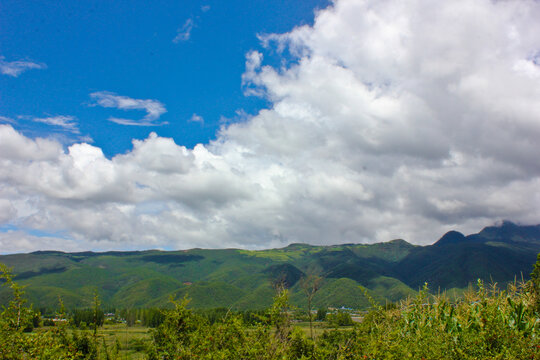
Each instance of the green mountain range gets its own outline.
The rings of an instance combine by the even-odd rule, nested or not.
[[[314,307],[338,307],[365,308],[370,305],[365,292],[378,302],[393,302],[414,294],[426,281],[432,290],[463,289],[480,278],[488,282],[506,283],[515,279],[527,278],[540,250],[540,226],[521,226],[505,221],[499,226],[487,227],[477,234],[467,236],[451,230],[431,246],[415,246],[403,240],[372,244],[347,244],[331,246],[315,246],[304,244],[292,244],[284,248],[257,251],[233,249],[213,250],[197,249],[177,251],[76,252],[45,251],[0,256],[0,262],[12,267],[16,282],[24,286],[29,301],[36,307],[56,308],[60,296],[67,307],[90,307],[96,289],[104,306],[123,308],[155,307],[167,305],[171,295],[178,297],[189,296],[193,308],[229,307],[235,309],[260,309],[270,306],[274,292],[273,284],[280,283],[290,289],[292,304],[303,307],[307,302],[303,284],[307,276],[323,277],[313,300]],[[7,302],[9,292],[4,287],[0,292],[0,303]]]

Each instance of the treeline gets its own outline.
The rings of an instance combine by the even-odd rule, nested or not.
[[[328,329],[317,336],[307,334],[292,322],[293,313],[288,301],[288,292],[283,289],[276,294],[272,307],[257,314],[255,322],[247,322],[242,314],[220,309],[204,312],[188,309],[188,300],[172,301],[173,308],[160,311],[163,317],[160,324],[150,331],[151,339],[144,347],[147,359],[259,359],[263,360],[284,359],[418,359],[540,359],[540,256],[527,283],[512,284],[504,291],[479,281],[475,289],[471,288],[460,300],[451,301],[444,295],[431,295],[426,285],[416,297],[402,302],[394,307],[384,308],[373,302],[373,309],[364,316],[363,321],[345,329]],[[24,333],[25,326],[31,322],[33,310],[25,304],[22,290],[12,279],[9,270],[0,266],[1,276],[13,292],[13,299],[0,315],[0,359],[99,359],[114,359],[118,352],[99,342],[97,333],[67,331],[65,326],[57,326],[45,331],[35,331],[30,334]]]
[[[76,327],[86,327],[86,325],[94,326],[101,326],[104,324],[105,316],[103,310],[99,309],[78,309],[73,312],[70,323]]]
[[[164,323],[166,309],[162,308],[139,308],[123,309],[109,308],[105,309],[99,308],[77,308],[65,312],[64,316],[67,323],[70,327],[82,329],[93,328],[93,325],[102,326],[106,323],[112,324],[119,323],[123,323],[129,326],[139,325],[144,327],[155,328]],[[265,312],[264,310],[233,310],[226,308],[212,308],[210,309],[198,309],[193,311],[199,316],[212,324],[219,321],[228,315],[233,316],[240,316],[246,325],[254,325],[261,322],[261,318]],[[55,322],[59,322],[58,313],[48,308],[44,308],[33,312],[32,324],[28,324],[27,331],[40,326],[55,326]]]
[[[138,324],[147,327],[156,328],[164,322],[167,309],[161,308],[138,308],[136,309],[121,309],[115,311],[116,317],[116,321],[124,321],[129,327]],[[211,324],[221,321],[225,317],[230,316],[241,317],[245,325],[254,325],[260,323],[262,317],[266,312],[263,310],[233,310],[228,308],[220,307],[221,308],[201,309],[193,310],[195,314]]]
[[[225,318],[230,317],[235,317],[240,318],[245,326],[255,326],[266,322],[267,310],[234,310],[229,308],[221,307],[220,308],[200,309],[193,309],[193,314],[211,325],[220,322]],[[139,324],[146,327],[155,328],[161,325],[164,321],[168,310],[163,308],[139,308],[137,309],[130,309],[112,310],[116,315],[112,322],[125,322],[127,326],[132,326]],[[326,308],[320,308],[312,320],[320,322],[325,321],[331,326],[352,326],[353,322],[349,312],[341,310],[331,312]],[[302,309],[290,309],[291,313],[291,319],[305,322],[309,321],[309,316],[307,311]],[[78,324],[75,320],[73,325],[78,326]],[[89,310],[86,311],[89,317]]]
[[[163,310],[159,308],[139,308],[137,309],[124,309],[116,310],[115,313],[117,315],[117,319],[125,322],[127,326],[133,326],[136,324],[140,324],[147,327],[157,327],[164,321],[164,317]]]
[[[101,326],[106,323],[124,323],[128,326],[140,325],[144,327],[156,328],[164,322],[167,309],[163,308],[108,309],[106,314],[103,309],[76,309],[72,310],[66,315],[69,325],[75,327],[84,329],[93,325],[97,320],[97,325]],[[200,309],[194,310],[195,314],[211,324],[221,321],[224,317],[231,316],[240,316],[246,325],[254,325],[262,322],[265,310],[233,310],[226,308],[212,308],[210,309]],[[307,318],[307,315],[303,318]]]

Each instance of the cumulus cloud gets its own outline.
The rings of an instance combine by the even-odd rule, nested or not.
[[[186,41],[190,39],[192,30],[194,25],[194,21],[191,17],[185,21],[185,22],[182,27],[177,30],[177,35],[173,38],[172,42],[176,44],[180,42]],[[201,10],[204,11],[206,10]]]
[[[6,124],[2,124],[0,127],[0,153],[2,154],[0,158],[6,165],[10,165],[13,162],[17,163],[21,161],[37,162],[42,161],[54,161],[62,152],[62,148],[60,144],[53,140],[40,138],[34,139],[30,139],[13,129],[12,125]],[[9,172],[8,167],[3,171]]]
[[[32,61],[24,60],[10,61],[12,62],[5,61],[5,56],[0,56],[0,73],[8,76],[17,77],[24,72],[28,70],[35,69],[45,69],[46,65],[42,63],[37,63]]]
[[[135,99],[125,96],[118,95],[112,92],[101,91],[99,92],[90,93],[90,97],[96,100],[97,105],[108,108],[115,108],[123,110],[142,110],[146,111],[146,115],[140,120],[125,119],[125,118],[110,117],[109,120],[118,124],[133,126],[156,126],[166,124],[166,122],[157,123],[157,121],[166,111],[165,105],[157,100],[145,99]]]
[[[502,218],[525,223],[540,223],[540,166],[537,159],[540,148],[540,85],[538,81],[540,32],[540,3],[531,1],[457,1],[447,2],[380,0],[338,0],[330,7],[317,13],[314,25],[297,27],[289,33],[273,35],[266,45],[285,49],[283,67],[265,65],[263,53],[254,51],[247,54],[243,85],[247,94],[265,97],[273,105],[237,123],[224,123],[215,141],[189,149],[152,133],[147,139],[134,141],[132,151],[107,159],[100,148],[87,144],[74,144],[65,151],[53,140],[26,138],[9,124],[0,125],[0,205],[7,215],[1,221],[52,233],[68,234],[71,244],[84,248],[110,248],[273,247],[295,242],[322,244],[383,241],[400,237],[417,244],[431,243],[451,228],[470,234]],[[101,106],[150,111],[138,101],[106,92],[93,96]],[[19,249],[41,248],[38,241],[31,240]],[[154,111],[153,122],[165,111]]]

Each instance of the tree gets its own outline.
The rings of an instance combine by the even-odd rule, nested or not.
[[[310,336],[313,341],[313,323],[312,304],[313,298],[318,290],[319,290],[322,282],[322,277],[317,276],[312,274],[309,274],[301,279],[301,286],[303,290],[306,295],[308,304],[308,312],[310,327]]]
[[[316,320],[320,321],[324,321],[326,318],[326,317],[328,310],[327,308],[321,308],[317,310]]]
[[[328,314],[327,319],[329,323],[336,327],[341,326],[350,326],[354,324],[352,320],[351,315],[347,312],[340,310],[337,312],[332,314]]]
[[[534,307],[536,311],[540,311],[540,252],[537,256],[537,260],[535,264],[533,265],[533,269],[530,275],[531,278],[529,283],[531,289],[534,296]]]
[[[31,330],[35,314],[31,307],[26,306],[26,301],[22,287],[13,281],[13,276],[10,268],[0,263],[0,283],[3,279],[3,286],[9,287],[12,292],[11,296],[12,300],[7,305],[3,307],[0,313],[0,360],[7,359],[77,359],[81,358],[77,349],[75,349],[63,330],[55,327],[53,331],[42,331],[34,333],[30,336],[23,333],[26,329]]]
[[[530,275],[531,279],[531,282],[534,288],[537,292],[540,290],[540,252],[537,256],[537,260],[535,264],[533,265],[533,269]]]
[[[7,320],[7,326],[12,329],[17,330],[26,328],[32,324],[33,312],[31,308],[25,307],[26,300],[24,297],[24,292],[22,287],[13,281],[13,276],[10,269],[3,264],[0,264],[0,280],[2,277],[5,281],[3,285],[9,287],[12,291],[12,299],[9,303],[7,309],[5,306],[2,313],[2,319]]]
[[[97,336],[97,332],[98,322],[103,319],[103,313],[100,308],[100,301],[99,296],[97,290],[94,293],[94,297],[93,318],[93,325],[94,323],[93,330],[93,335],[95,339]]]

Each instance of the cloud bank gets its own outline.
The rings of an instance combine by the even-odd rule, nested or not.
[[[0,233],[0,247],[6,251],[25,251],[51,247],[71,249],[125,249],[215,247],[267,248],[298,241],[319,244],[384,241],[399,237],[414,243],[431,243],[450,228],[470,233],[503,218],[528,223],[540,223],[540,65],[540,3],[533,1],[454,1],[450,2],[379,0],[340,0],[317,13],[314,25],[298,27],[286,34],[265,35],[263,42],[284,55],[283,67],[264,66],[264,53],[249,52],[243,82],[247,94],[266,97],[273,105],[242,122],[224,125],[214,142],[189,149],[153,133],[145,140],[134,140],[132,151],[107,159],[100,148],[83,143],[71,145],[66,152],[55,140],[26,138],[8,124],[0,125],[0,221],[17,229]],[[93,93],[98,105],[123,109],[144,109],[148,114],[141,122],[154,122],[166,109],[152,100],[135,100],[108,93]],[[24,229],[63,235],[39,238]]]

